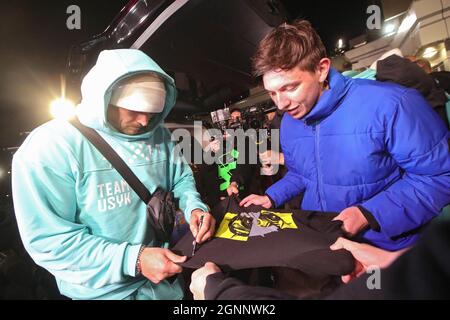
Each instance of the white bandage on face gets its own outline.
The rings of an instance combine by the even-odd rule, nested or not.
[[[142,74],[144,75],[135,76],[120,82],[113,90],[110,102],[113,105],[122,108],[134,111],[150,113],[159,113],[163,111],[166,98],[166,92],[164,82],[159,76],[152,74]]]

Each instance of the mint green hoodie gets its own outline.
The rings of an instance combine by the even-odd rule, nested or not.
[[[181,299],[183,295],[180,283],[164,281],[156,285],[142,278],[135,278],[135,266],[140,244],[153,245],[155,236],[146,221],[146,206],[111,165],[72,125],[62,120],[53,120],[35,129],[27,138],[14,156],[12,171],[13,194],[15,211],[22,240],[28,252],[37,264],[47,269],[55,276],[61,293],[73,299],[117,299],[134,298],[157,299]],[[196,190],[192,172],[184,160],[174,161],[174,144],[170,138],[170,133],[163,125],[163,121],[175,103],[176,93],[174,82],[155,62],[139,50],[122,49],[101,52],[95,65],[82,81],[82,101],[78,107],[78,116],[82,123],[97,130],[125,161],[152,193],[159,186],[173,191],[188,222],[193,209],[198,208],[207,211]],[[119,133],[106,120],[107,107],[111,96],[111,88],[120,80],[135,74],[148,71],[158,72],[165,80],[167,94],[164,111],[150,121],[151,130],[143,134],[132,136]]]

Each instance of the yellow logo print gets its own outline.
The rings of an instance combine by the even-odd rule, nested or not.
[[[282,213],[265,210],[261,210],[260,212],[253,212],[236,214],[231,212],[226,213],[215,235],[218,238],[223,238],[241,241],[247,241],[249,237],[258,236],[264,236],[270,233],[289,228],[294,229],[298,229],[292,217],[292,213]]]

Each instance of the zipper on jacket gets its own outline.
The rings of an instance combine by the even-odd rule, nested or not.
[[[314,133],[315,147],[316,170],[317,172],[317,183],[318,193],[319,199],[320,211],[326,211],[326,206],[323,200],[324,199],[322,187],[322,175],[320,167],[320,159],[319,146],[320,128],[319,124],[311,126]]]

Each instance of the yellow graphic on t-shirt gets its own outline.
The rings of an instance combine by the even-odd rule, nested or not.
[[[236,214],[237,213],[226,213],[215,235],[218,238],[223,238],[241,241],[247,241],[248,237],[259,236],[264,236],[270,233],[289,228],[294,229],[298,229],[292,217],[292,213],[282,213],[265,210],[261,210],[260,212],[252,212]]]
[[[241,241],[247,241],[248,237],[250,233],[252,221],[251,220],[249,225],[248,222],[249,220],[245,218],[241,219],[238,214],[230,213],[226,213],[218,229],[215,234],[215,237],[220,238],[224,238],[236,240]]]
[[[270,225],[275,225],[279,227],[279,229],[288,229],[286,228],[294,229],[298,229],[298,227],[295,223],[292,217],[292,213],[284,213],[276,212],[265,210],[261,210],[260,215],[258,219],[258,225],[262,227]]]

